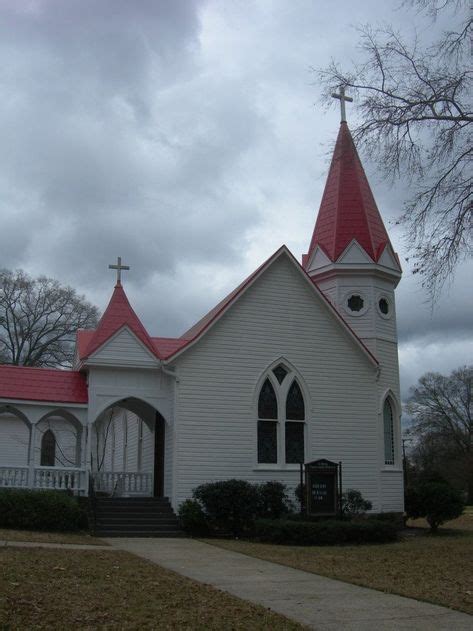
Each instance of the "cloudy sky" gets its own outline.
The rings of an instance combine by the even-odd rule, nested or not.
[[[389,0],[364,0],[356,5],[347,0],[149,0],[0,0],[0,266],[48,275],[73,286],[103,310],[115,281],[107,267],[119,255],[132,267],[125,280],[128,295],[152,335],[178,336],[284,242],[299,259],[308,247],[327,172],[330,150],[338,132],[339,116],[337,103],[329,111],[320,104],[320,88],[310,67],[326,65],[332,57],[348,63],[359,55],[357,25],[390,21],[409,36],[415,23],[420,37],[430,37],[443,23],[434,24]],[[462,266],[432,313],[426,296],[404,262],[405,273],[397,294],[403,392],[426,370],[449,371],[473,358],[471,263]],[[373,165],[363,161],[393,243],[403,259],[407,256],[395,219],[408,192],[405,183],[389,190]],[[357,118],[353,110],[347,116],[354,126]]]

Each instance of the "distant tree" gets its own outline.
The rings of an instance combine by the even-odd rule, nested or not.
[[[98,310],[70,287],[61,286],[57,281],[43,276],[33,278],[21,270],[13,272],[5,269],[0,271],[0,363],[7,363],[17,365],[51,367],[63,367],[70,366],[73,360],[75,335],[78,328],[94,328],[98,320]]]
[[[411,425],[407,431],[415,440],[412,455],[422,477],[435,475],[446,478],[467,490],[469,503],[473,503],[473,366],[465,367],[453,371],[448,377],[437,373],[428,373],[421,377],[417,387],[411,389],[410,397],[406,405],[406,410],[411,417]]]
[[[433,297],[454,270],[457,263],[472,254],[472,208],[473,154],[471,127],[473,121],[471,51],[472,15],[465,0],[411,0],[410,4],[434,17],[449,6],[458,12],[465,10],[465,18],[456,30],[444,32],[438,41],[423,46],[417,39],[410,43],[390,26],[376,28],[368,25],[361,28],[361,47],[365,59],[347,70],[334,61],[326,68],[318,70],[324,89],[324,97],[328,100],[335,87],[342,85],[354,96],[363,122],[353,130],[355,140],[379,166],[383,174],[391,178],[404,177],[414,184],[414,193],[399,220],[404,226],[407,240],[413,252],[414,264],[413,271],[422,275],[424,284]]]

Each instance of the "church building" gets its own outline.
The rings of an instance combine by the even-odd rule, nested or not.
[[[116,286],[96,330],[77,330],[75,361],[71,371],[0,365],[0,488],[68,489],[84,496],[92,489],[118,497],[167,497],[175,511],[200,483],[236,478],[253,482],[280,481],[293,491],[300,481],[300,463],[321,459],[343,463],[343,489],[357,489],[373,504],[373,512],[403,511],[399,375],[395,302],[395,289],[402,275],[399,260],[391,244],[346,122],[342,120],[312,238],[300,263],[284,244],[223,300],[186,332],[175,338],[153,337],[145,328],[127,299],[120,275],[124,267],[118,259]]]

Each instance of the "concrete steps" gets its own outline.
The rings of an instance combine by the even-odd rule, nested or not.
[[[129,497],[121,498],[97,498],[95,508],[95,535],[102,537],[177,537],[182,536],[178,520],[167,498]]]

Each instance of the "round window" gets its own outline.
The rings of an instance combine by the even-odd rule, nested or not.
[[[364,307],[364,302],[363,298],[359,295],[352,295],[348,298],[347,303],[347,305],[350,310],[350,311],[357,312],[361,311]]]
[[[387,299],[385,298],[381,298],[378,303],[379,308],[380,312],[384,315],[388,315],[389,313],[389,303]]]

